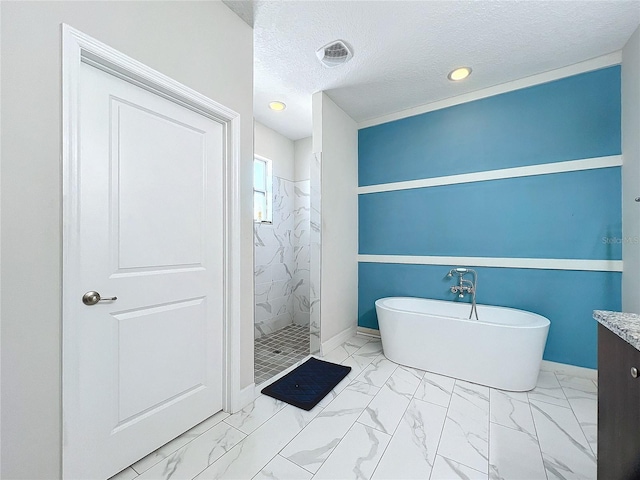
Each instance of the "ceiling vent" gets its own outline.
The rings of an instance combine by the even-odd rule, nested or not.
[[[353,53],[351,49],[347,44],[347,43],[341,40],[336,40],[322,47],[316,51],[316,54],[321,63],[325,66],[331,68],[339,66],[349,61],[353,57]]]

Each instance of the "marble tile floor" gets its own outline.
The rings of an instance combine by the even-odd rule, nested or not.
[[[382,356],[380,340],[357,335],[323,358],[351,366],[353,371],[309,413],[260,394],[252,404],[236,414],[218,413],[117,475],[112,480],[153,479],[412,479],[596,479],[596,458],[597,386],[594,380],[541,370],[536,388],[529,393],[506,392],[395,364]]]
[[[263,383],[308,356],[310,351],[310,334],[308,325],[304,326],[294,324],[290,324],[284,328],[256,339],[255,344],[254,375],[256,385]]]

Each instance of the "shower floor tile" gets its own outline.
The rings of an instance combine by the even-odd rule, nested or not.
[[[293,365],[308,355],[310,351],[309,327],[292,324],[278,331],[263,336],[255,340],[255,382],[257,386]]]

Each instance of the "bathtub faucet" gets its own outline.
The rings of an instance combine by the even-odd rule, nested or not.
[[[476,271],[465,268],[454,268],[449,271],[447,277],[453,277],[454,273],[458,275],[458,279],[459,281],[458,285],[453,286],[449,289],[453,293],[459,293],[459,297],[463,298],[465,293],[474,293],[475,289],[475,282],[465,279],[464,275],[468,273],[473,273],[475,281],[476,275]]]
[[[458,274],[458,285],[450,286],[450,291],[455,294],[459,294],[459,298],[464,298],[465,294],[472,294],[472,306],[469,318],[470,320],[474,314],[477,321],[478,317],[476,304],[477,272],[472,269],[459,267],[450,270],[447,276],[452,278],[454,274]],[[473,276],[473,280],[469,280],[463,277],[466,274],[470,274]]]
[[[459,285],[453,286],[449,289],[453,293],[459,293],[459,298],[464,298],[464,294],[466,293],[470,293],[470,294],[474,292],[474,290],[473,286],[471,282],[465,279],[461,279],[461,281],[466,283],[467,282],[470,284],[468,285],[463,284]]]

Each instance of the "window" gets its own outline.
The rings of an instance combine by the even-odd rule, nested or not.
[[[254,222],[272,223],[272,205],[271,192],[272,180],[271,161],[260,157],[254,157]]]

